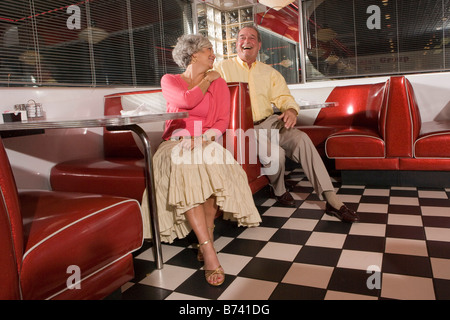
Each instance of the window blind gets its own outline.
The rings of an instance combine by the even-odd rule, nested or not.
[[[2,36],[0,62],[0,86],[158,86],[163,73],[180,71],[172,61],[171,52],[179,36],[185,33],[192,23],[189,1],[183,0],[87,0],[83,1],[51,0],[16,0],[0,2],[0,36]]]
[[[450,0],[303,0],[307,63],[307,81],[316,80],[397,74],[428,72],[438,72],[450,70],[449,30]]]

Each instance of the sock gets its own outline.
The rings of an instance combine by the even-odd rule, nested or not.
[[[324,191],[323,194],[327,202],[334,208],[338,210],[344,205],[338,198],[335,192],[333,191]]]

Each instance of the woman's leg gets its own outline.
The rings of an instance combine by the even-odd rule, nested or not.
[[[206,223],[210,237],[213,243],[214,241],[214,233],[213,235],[214,229],[214,222],[215,218],[218,208],[216,204],[216,200],[215,197],[210,197],[206,202],[205,200],[204,207]]]
[[[214,226],[215,228],[214,222],[218,207],[217,206],[215,201],[215,197],[210,197],[203,205],[204,207],[206,223],[209,235],[212,242],[214,243]],[[201,250],[198,250],[197,259],[200,261],[204,261],[204,258]]]
[[[201,250],[204,258],[204,270],[215,270],[220,267],[220,265],[213,244],[207,223],[210,223],[211,219],[211,209],[213,206],[210,199],[209,199],[203,204],[188,210],[185,215],[198,239],[200,246],[199,250]],[[211,284],[217,284],[223,282],[225,274],[215,273],[206,280]]]

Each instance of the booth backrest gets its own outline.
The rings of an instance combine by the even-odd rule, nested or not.
[[[19,272],[23,255],[23,233],[22,218],[19,206],[17,190],[15,182],[7,155],[0,138],[0,186],[1,190],[0,211],[0,283],[2,287],[0,291],[0,299],[20,299],[20,295]]]
[[[389,93],[388,112],[386,118],[386,125],[389,129],[386,134],[386,153],[387,157],[413,157],[413,144],[417,137],[420,131],[421,121],[417,103],[410,82],[403,76],[396,76],[390,78]]]
[[[122,110],[126,110],[128,105],[133,104],[130,108],[135,108],[142,104],[146,104],[165,111],[166,107],[161,100],[162,94],[160,89],[153,90],[138,91],[113,94],[105,96],[104,107],[104,115],[120,115]],[[104,156],[109,157],[136,158],[142,158],[143,156],[135,142],[130,131],[108,131],[105,127],[103,134]],[[126,103],[134,99],[133,103]]]
[[[257,149],[255,137],[253,130],[253,120],[249,94],[247,84],[243,83],[227,83],[230,91],[231,107],[230,114],[231,114],[229,126],[224,141],[224,147],[228,149],[235,157],[236,160],[240,163],[247,175],[250,184],[260,176],[261,165],[257,157]],[[232,137],[233,145],[226,145]]]
[[[421,130],[422,125],[422,121],[419,108],[414,91],[410,82],[408,79],[404,78],[404,79],[406,86],[406,91],[408,98],[408,102],[411,115],[411,119],[413,128],[412,134],[413,132],[413,141],[415,141],[419,135]]]
[[[331,126],[350,127],[352,126],[365,127],[373,129],[378,129],[379,121],[379,115],[385,100],[386,82],[381,83],[360,85],[342,86],[335,87],[327,98],[326,102],[338,102],[338,106],[330,108],[325,108],[321,109],[315,121],[314,125],[323,126]]]

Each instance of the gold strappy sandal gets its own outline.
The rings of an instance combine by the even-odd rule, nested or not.
[[[204,260],[203,254],[202,253],[199,248],[200,248],[200,244],[197,244],[198,251],[197,256],[197,260],[201,262],[205,261]],[[211,226],[213,227],[208,227],[208,230],[212,230],[212,234],[214,231],[215,225]]]
[[[205,276],[207,283],[213,286],[218,286],[222,285],[225,280],[225,275],[223,268],[219,265],[219,267],[214,270],[204,270],[205,272]],[[216,274],[224,276],[222,280],[220,282],[214,283],[210,282],[209,280],[211,276],[216,275]]]
[[[213,286],[218,286],[222,285],[225,279],[225,274],[223,269],[220,265],[214,270],[204,270],[205,274],[205,278],[208,284],[212,285]],[[222,280],[216,283],[211,282],[210,279],[210,278],[215,275],[222,275],[224,276]],[[200,247],[207,244],[212,241],[210,241],[209,239],[204,242],[198,245]]]

